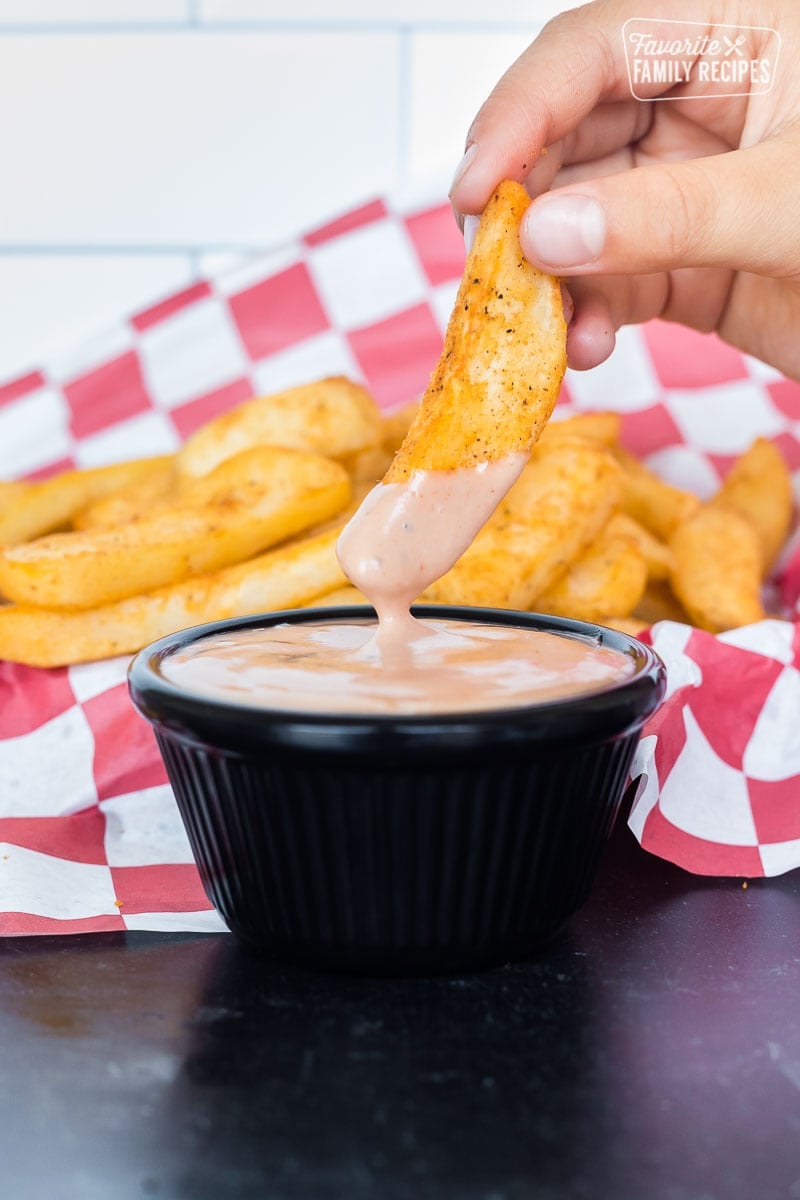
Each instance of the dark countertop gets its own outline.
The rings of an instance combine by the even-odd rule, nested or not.
[[[132,1197],[283,1200],[471,1200],[792,1200],[800,1197],[800,871],[772,881],[699,880],[644,853],[620,825],[590,901],[559,940],[529,962],[463,978],[379,981],[317,975],[263,961],[229,937],[143,934],[6,939],[0,943],[0,1194],[10,1200],[127,1200]]]

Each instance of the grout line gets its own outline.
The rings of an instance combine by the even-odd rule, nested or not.
[[[267,252],[272,248],[272,242],[257,246],[250,243],[222,242],[211,242],[201,244],[156,244],[122,243],[68,244],[32,243],[0,244],[0,257],[22,257],[27,256],[60,257],[81,256],[86,257],[103,256],[196,256],[213,253],[257,254]]]
[[[398,31],[397,126],[396,153],[396,178],[401,179],[407,177],[411,158],[412,128],[411,114],[413,95],[413,26],[405,26]]]
[[[70,35],[77,36],[118,34],[122,35],[163,33],[167,34],[184,33],[225,34],[265,32],[306,34],[355,33],[394,33],[411,29],[418,33],[454,33],[535,34],[541,27],[541,20],[524,21],[480,20],[419,22],[412,25],[405,21],[353,20],[316,20],[312,21],[255,19],[214,21],[202,20],[197,0],[191,0],[188,18],[181,21],[102,22],[68,23],[63,22],[17,23],[0,22],[0,36],[37,36]]]
[[[33,23],[17,23],[13,24],[0,22],[0,36],[62,36],[66,35],[85,36],[115,34],[126,35],[138,33],[142,34],[187,32],[191,30],[191,17],[180,21],[152,21],[130,22],[95,21],[82,23],[49,22]]]

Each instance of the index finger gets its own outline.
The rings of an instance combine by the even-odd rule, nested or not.
[[[524,182],[544,149],[568,137],[602,102],[632,101],[622,33],[626,19],[642,15],[643,0],[625,0],[621,3],[602,0],[563,13],[550,22],[503,76],[477,114],[467,136],[467,148],[449,196],[456,212],[480,213],[501,178]],[[692,16],[692,6],[685,0],[680,0],[674,17]]]

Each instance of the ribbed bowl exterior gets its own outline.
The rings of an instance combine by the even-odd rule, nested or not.
[[[161,665],[172,653],[220,633],[298,622],[369,621],[370,611],[357,607],[264,614],[201,626],[165,637],[139,653],[128,670],[131,695],[139,711],[152,723],[209,898],[233,930],[275,957],[341,971],[398,975],[454,971],[490,965],[526,956],[552,938],[586,898],[620,804],[641,727],[665,694],[665,668],[653,651],[625,634],[557,617],[470,608],[423,606],[412,610],[420,619],[465,621],[539,629],[604,645],[628,658],[633,672],[607,688],[559,701],[512,709],[423,716],[280,711],[211,699],[184,690],[166,677]]]
[[[281,959],[364,973],[412,974],[486,966],[526,955],[550,939],[585,900],[621,801],[639,730],[584,747],[538,747],[529,758],[445,767],[314,764],[313,755],[271,765],[264,755],[220,751],[157,725],[157,737],[209,898],[233,930]]]

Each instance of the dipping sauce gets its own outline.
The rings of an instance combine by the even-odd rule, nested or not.
[[[602,647],[597,639],[557,635],[529,628],[443,620],[413,621],[414,636],[384,648],[375,636],[375,622],[356,623],[307,621],[208,637],[191,644],[161,660],[161,675],[188,692],[213,699],[271,709],[320,713],[422,715],[484,711],[549,702],[605,688],[633,674],[635,664],[619,652]]]
[[[449,471],[417,470],[407,480],[397,483],[379,483],[370,491],[339,537],[336,553],[346,576],[367,598],[379,616],[378,639],[387,645],[401,638],[415,636],[409,606],[433,582],[448,571],[466,549],[522,471],[529,457],[524,454],[513,454],[499,460]]]

